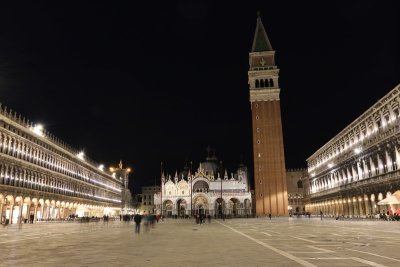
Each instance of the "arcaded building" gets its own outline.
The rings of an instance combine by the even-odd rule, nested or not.
[[[275,53],[269,40],[260,17],[258,15],[253,43],[249,57],[249,65],[248,78],[252,116],[253,149],[254,167],[255,206],[257,215],[288,215],[288,201],[284,150],[280,101],[279,70],[275,63]]]
[[[16,113],[0,105],[0,222],[3,224],[25,222],[33,216],[33,220],[51,220],[66,219],[71,216],[95,216],[100,217],[104,215],[119,215],[122,209],[126,209],[130,198],[128,187],[128,179],[129,169],[122,169],[122,163],[116,168],[110,171],[86,157],[83,153],[71,147],[43,129],[41,125],[30,122]]]
[[[372,106],[307,159],[309,179],[306,192],[310,202],[306,206],[306,210],[316,214],[322,213],[326,215],[352,217],[360,217],[372,216],[389,210],[393,211],[396,207],[390,204],[386,205],[379,205],[381,200],[400,190],[400,107],[400,85],[397,85]]]

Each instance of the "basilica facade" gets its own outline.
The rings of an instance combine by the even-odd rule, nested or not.
[[[161,192],[154,194],[155,213],[168,217],[190,217],[198,214],[215,216],[216,217],[244,217],[252,215],[252,195],[250,191],[248,171],[246,166],[241,164],[236,171],[229,174],[227,170],[223,170],[221,164],[215,156],[209,155],[205,161],[199,163],[197,170],[193,173],[187,165],[180,173],[176,172],[174,176],[162,174],[161,181]]]

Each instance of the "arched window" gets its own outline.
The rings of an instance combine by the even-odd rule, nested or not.
[[[300,179],[297,183],[297,187],[299,188],[303,188],[303,183]]]
[[[207,182],[203,181],[197,181],[193,186],[193,190],[196,192],[207,192],[209,188],[209,186]]]
[[[255,82],[255,87],[258,88],[260,87],[260,84],[258,78]]]
[[[269,85],[270,87],[274,87],[274,82],[272,78],[270,78],[269,81]]]
[[[264,82],[264,80],[260,80],[260,86],[261,88],[265,87]]]
[[[265,87],[269,87],[269,84],[268,79],[265,79],[264,81]]]

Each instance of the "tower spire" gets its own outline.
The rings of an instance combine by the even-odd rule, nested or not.
[[[273,50],[272,46],[267,35],[260,16],[260,11],[258,11],[257,14],[257,23],[251,52],[274,51]]]

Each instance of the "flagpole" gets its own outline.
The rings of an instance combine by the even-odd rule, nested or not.
[[[221,178],[221,186],[220,190],[221,198],[221,216],[223,219],[223,200],[222,185],[223,174],[222,171],[222,161],[220,161],[221,171],[220,170],[221,175],[220,180]]]
[[[191,191],[190,189],[191,196],[190,200],[191,208],[191,216],[193,216],[193,212],[192,197],[192,193],[193,189],[192,184],[192,161],[190,161],[190,174],[191,178],[190,176],[191,182]]]

